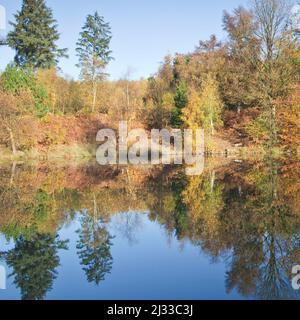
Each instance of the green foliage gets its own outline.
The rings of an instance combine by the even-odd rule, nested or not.
[[[104,225],[99,221],[96,222],[92,217],[87,214],[82,218],[82,229],[78,231],[79,235],[79,240],[77,245],[78,253],[80,260],[89,282],[93,282],[98,285],[102,281],[105,279],[106,274],[110,273],[112,266],[113,259],[110,250],[112,237],[106,229]]]
[[[92,15],[88,15],[85,24],[81,33],[78,41],[76,50],[79,58],[79,65],[82,69],[82,76],[85,80],[92,81],[96,78],[103,78],[103,70],[108,63],[112,60],[112,52],[109,48],[111,39],[112,38],[111,31],[109,24],[104,22],[104,18],[99,15],[97,11]]]
[[[35,69],[40,68],[50,68],[57,65],[59,57],[66,57],[66,49],[59,49],[56,44],[56,42],[59,38],[59,34],[57,30],[56,20],[53,17],[52,10],[47,7],[44,0],[23,0],[23,4],[21,10],[15,16],[16,22],[10,24],[13,26],[13,30],[7,35],[7,42],[12,49],[16,50],[15,61],[19,66],[27,66]]]
[[[47,102],[48,95],[46,89],[40,86],[36,86],[34,92],[35,100],[35,104],[36,112],[37,116],[41,118],[47,115],[50,111]]]
[[[171,119],[171,123],[174,128],[179,128],[183,125],[182,116],[182,110],[184,109],[188,102],[188,92],[186,84],[184,82],[180,82],[177,87],[174,99],[175,107],[172,111]]]
[[[16,96],[20,91],[22,89],[31,89],[35,87],[35,81],[34,74],[30,69],[22,68],[18,68],[11,64],[12,65],[8,65],[5,71],[1,76],[1,85],[5,91],[12,93]]]
[[[1,227],[1,232],[5,237],[6,240],[9,241],[12,239],[16,239],[22,236],[25,239],[30,239],[35,232],[36,234],[36,225],[32,224],[34,225],[26,226],[26,227],[18,225],[17,223],[13,223],[11,224],[5,225]],[[1,257],[1,252],[0,255]]]
[[[222,123],[221,116],[223,109],[223,104],[219,94],[218,83],[210,74],[202,83],[202,87],[200,93],[193,89],[189,93],[189,100],[187,106],[183,109],[182,114],[182,119],[187,126],[192,129],[196,129],[201,128],[205,129],[211,134],[209,135],[214,135],[215,128],[221,127]]]
[[[44,220],[47,218],[49,209],[49,202],[50,198],[48,194],[44,191],[42,190],[38,190],[36,197],[36,200],[37,204],[34,210],[34,214],[37,220],[39,221]]]
[[[20,95],[21,91],[28,91],[32,96],[34,100],[35,106],[35,112],[37,116],[42,117],[46,115],[49,111],[49,108],[47,104],[48,95],[46,89],[40,85],[38,85],[34,74],[32,69],[26,68],[20,68],[13,65],[8,65],[5,71],[1,76],[1,85],[4,91],[11,93],[16,96]]]
[[[248,135],[256,142],[262,142],[266,140],[269,134],[269,127],[267,119],[267,117],[263,114],[259,116],[259,117],[249,124],[245,128]]]
[[[97,100],[98,83],[103,80],[104,80],[107,75],[104,71],[108,63],[113,59],[111,55],[112,53],[109,47],[112,36],[109,24],[104,22],[104,18],[99,15],[97,11],[92,15],[88,15],[79,38],[76,49],[79,60],[78,66],[81,68],[81,77],[83,80],[92,84],[92,112],[94,112]]]
[[[182,236],[188,228],[188,216],[187,207],[183,201],[182,197],[182,193],[186,186],[186,181],[183,179],[181,180],[177,179],[179,180],[172,181],[171,188],[175,201],[175,212],[176,230],[176,234],[178,238],[181,238]]]
[[[60,260],[57,251],[63,249],[67,250],[67,241],[59,241],[58,236],[54,236],[49,234],[36,234],[30,239],[26,239],[21,236],[16,240],[14,248],[6,252],[1,252],[0,257],[4,257],[7,264],[13,271],[11,276],[14,276],[14,283],[21,291],[22,300],[42,300],[50,289],[51,290],[53,283],[57,276],[56,269],[59,265]]]

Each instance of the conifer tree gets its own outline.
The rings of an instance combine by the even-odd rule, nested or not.
[[[45,0],[23,0],[23,4],[21,10],[15,16],[15,23],[10,22],[14,29],[7,35],[7,42],[10,47],[16,51],[15,60],[18,66],[29,67],[36,69],[41,68],[49,68],[57,66],[59,57],[67,57],[66,53],[67,49],[59,49],[56,42],[59,38],[59,34],[57,30],[56,20],[53,17],[52,10],[45,5]]]
[[[110,49],[110,42],[112,37],[110,25],[103,20],[105,19],[96,12],[92,15],[88,15],[85,23],[80,34],[80,37],[77,43],[77,52],[79,60],[78,66],[81,68],[81,78],[92,85],[92,110],[94,113],[96,107],[98,83],[108,75],[104,71],[109,62],[113,59],[111,55],[113,53]]]
[[[104,280],[106,275],[110,273],[112,268],[113,260],[111,253],[111,247],[113,238],[106,229],[106,228],[102,221],[94,218],[87,214],[82,218],[82,229],[78,231],[79,235],[79,239],[77,245],[78,253],[80,260],[81,264],[89,282],[93,282],[98,285]]]
[[[171,123],[174,128],[179,128],[183,125],[182,116],[182,111],[186,106],[188,102],[188,96],[187,87],[185,83],[186,82],[181,81],[177,86],[175,95],[174,100],[175,107],[172,112],[171,119]]]

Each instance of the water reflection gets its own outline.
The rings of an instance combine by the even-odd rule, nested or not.
[[[271,159],[264,162],[216,163],[208,164],[205,173],[199,176],[186,176],[183,169],[174,168],[122,167],[105,168],[94,165],[82,167],[41,164],[32,166],[16,165],[1,168],[0,203],[0,230],[7,240],[13,241],[12,249],[1,252],[0,259],[4,261],[11,271],[14,286],[20,290],[21,299],[42,299],[51,291],[56,280],[60,259],[68,248],[68,238],[62,240],[58,237],[73,220],[78,222],[75,247],[68,250],[76,257],[88,283],[99,287],[107,281],[107,276],[123,270],[114,270],[114,261],[121,257],[112,253],[115,237],[111,230],[112,219],[117,236],[128,241],[127,254],[131,254],[131,247],[138,244],[137,233],[143,238],[143,218],[146,213],[149,221],[156,223],[158,228],[162,228],[167,236],[165,240],[175,239],[183,244],[187,242],[199,250],[201,256],[216,264],[225,264],[226,272],[222,278],[228,295],[236,291],[239,297],[266,299],[300,298],[300,294],[291,287],[292,266],[300,263],[300,217],[299,206],[300,200],[299,161],[275,161]],[[195,294],[188,297],[180,296],[181,289],[179,285],[178,298],[200,298]],[[182,277],[197,277],[197,274],[183,274]],[[134,257],[136,264],[144,257]],[[152,250],[156,250],[156,244],[153,240]],[[193,263],[187,259],[186,265]],[[169,268],[177,268],[172,264]]]
[[[10,276],[14,277],[14,284],[21,290],[21,298],[25,300],[39,300],[43,299],[48,291],[52,289],[52,286],[57,274],[56,268],[58,267],[60,260],[56,250],[63,249],[67,249],[67,241],[60,241],[57,236],[55,236],[48,234],[32,234],[28,240],[22,236],[15,239],[15,247],[7,252],[1,252],[1,258],[4,258],[8,266],[12,268],[12,272]]]
[[[90,216],[89,212],[85,212],[81,218],[81,229],[78,230],[79,238],[77,245],[79,259],[87,278],[88,282],[93,282],[99,285],[99,283],[105,279],[105,275],[111,271],[113,260],[110,250],[112,237],[107,230],[106,227],[101,218],[97,217],[94,211],[94,216]]]

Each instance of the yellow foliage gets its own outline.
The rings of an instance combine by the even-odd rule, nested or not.
[[[201,128],[208,130],[211,135],[213,135],[215,131],[215,128],[219,127],[222,124],[221,115],[224,107],[219,94],[218,85],[217,81],[215,80],[213,76],[209,75],[202,85],[202,90],[198,93],[195,89],[191,89],[190,92],[187,106],[183,111],[183,120],[188,127],[192,129]]]

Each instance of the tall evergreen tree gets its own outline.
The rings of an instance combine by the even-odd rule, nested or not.
[[[111,55],[113,53],[110,49],[110,42],[112,37],[111,33],[111,29],[108,23],[105,22],[103,17],[98,14],[96,11],[93,15],[88,15],[84,26],[80,35],[80,37],[77,43],[77,51],[79,59],[79,63],[78,65],[81,69],[81,78],[87,82],[91,83],[92,87],[92,111],[94,111],[96,104],[98,83],[105,78],[106,74],[104,72],[105,68],[109,62],[113,59]]]
[[[28,239],[22,236],[16,239],[14,248],[6,252],[0,252],[0,257],[5,259],[8,266],[12,269],[12,274],[9,276],[14,276],[14,283],[21,291],[22,300],[40,300],[44,299],[47,293],[52,290],[53,283],[57,276],[57,270],[56,270],[60,263],[60,259],[57,250],[67,250],[67,241],[60,241],[58,235],[42,234],[37,234]]]
[[[174,99],[175,107],[172,111],[171,119],[171,123],[174,128],[179,128],[183,125],[182,116],[182,111],[186,106],[188,102],[188,92],[185,82],[182,81],[177,85],[176,92]]]
[[[113,237],[110,235],[101,219],[98,220],[90,216],[86,212],[86,214],[82,219],[82,228],[78,231],[79,235],[79,239],[77,245],[78,253],[83,270],[85,271],[88,281],[99,285],[101,281],[105,281],[105,276],[111,272],[113,262],[113,258],[111,254],[111,250],[112,242]]]
[[[52,10],[45,5],[45,0],[23,0],[23,4],[21,10],[15,16],[16,23],[10,22],[14,29],[8,34],[7,39],[8,45],[16,51],[15,59],[16,65],[30,67],[35,69],[40,68],[50,68],[56,66],[58,63],[58,59],[62,57],[67,57],[66,53],[67,49],[59,49],[55,42],[59,39],[59,34],[57,30],[56,20],[53,17]]]

